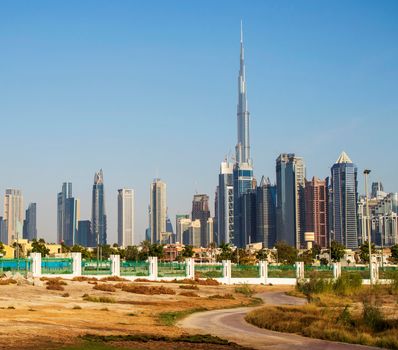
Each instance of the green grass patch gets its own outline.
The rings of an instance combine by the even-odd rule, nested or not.
[[[185,317],[193,313],[203,311],[207,311],[207,309],[205,308],[199,307],[201,308],[194,308],[178,311],[164,312],[159,314],[158,317],[159,322],[161,325],[170,326],[174,325],[176,322]]]
[[[92,302],[105,303],[114,303],[116,302],[114,298],[109,297],[105,296],[95,296],[85,295],[84,297],[83,295],[83,300],[86,301]]]

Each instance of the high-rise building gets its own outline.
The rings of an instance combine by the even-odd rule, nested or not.
[[[209,196],[205,194],[195,194],[193,198],[192,207],[192,221],[200,220],[201,226],[201,232],[200,245],[203,247],[207,247],[210,242],[208,242],[207,222],[210,217],[209,202]]]
[[[207,236],[207,240],[208,244],[214,243],[214,220],[211,216],[207,221],[207,231],[206,229]]]
[[[37,207],[36,203],[30,203],[25,213],[25,217],[23,229],[23,238],[27,239],[30,241],[34,239],[37,239],[37,234],[36,213]]]
[[[240,246],[245,247],[249,244],[257,242],[256,225],[256,190],[249,190],[245,193],[240,196],[241,224],[241,239]]]
[[[135,221],[134,212],[134,189],[119,189],[118,192],[118,242],[119,246],[125,247],[134,245],[139,243],[135,241],[134,232],[134,225]]]
[[[189,214],[180,214],[176,215],[176,242],[178,243],[189,244],[189,227],[191,223],[191,219],[189,218]]]
[[[314,232],[315,243],[322,248],[325,248],[329,246],[328,233],[328,179],[323,180],[313,177],[311,181],[306,181],[304,193],[305,203],[305,232]]]
[[[332,167],[331,174],[332,216],[331,214],[332,224],[332,230],[330,233],[333,239],[351,249],[356,249],[358,246],[357,223],[357,200],[358,196],[357,191],[357,169],[345,152],[342,152],[340,156]]]
[[[78,198],[75,199],[72,194],[72,183],[65,182],[62,186],[62,191],[58,193],[57,198],[57,240],[60,244],[62,242],[70,246],[76,244],[76,238],[78,230],[78,223],[80,219],[80,202]]]
[[[95,173],[94,179],[94,183],[92,191],[92,230],[98,244],[101,245],[105,245],[107,242],[107,218],[105,208],[104,181],[102,168],[100,171]]]
[[[269,178],[262,177],[260,184],[256,190],[256,208],[257,212],[256,217],[256,242],[262,242],[264,248],[271,248],[275,246],[277,228],[276,227],[276,186],[271,185]]]
[[[217,189],[217,218],[218,230],[217,228],[218,236],[218,244],[227,243],[232,243],[234,235],[234,206],[233,173],[233,164],[226,161],[221,163],[219,177],[219,183]]]
[[[192,221],[190,226],[189,229],[189,240],[188,244],[193,246],[194,247],[200,247],[201,245],[201,223],[199,219]]]
[[[94,237],[91,226],[91,221],[89,220],[82,220],[78,222],[78,233],[77,235],[76,244],[86,247],[95,247],[97,243],[96,241],[96,237]]]
[[[5,221],[4,221],[2,216],[0,216],[0,242],[5,243],[7,240],[7,236],[6,225]]]
[[[387,195],[384,191],[384,189],[383,184],[379,181],[375,182],[372,182],[372,184],[371,189],[372,187],[371,194],[371,198],[380,198],[380,196],[381,194],[383,198],[384,197],[383,195],[384,193]]]
[[[217,245],[221,244],[220,243],[218,231],[218,220],[219,216],[218,211],[218,198],[219,186],[217,186],[215,193],[214,204],[214,208],[213,227],[213,242],[211,243],[215,243]]]
[[[158,243],[162,241],[166,231],[167,207],[167,203],[166,184],[159,179],[155,179],[150,187],[150,221],[151,243]]]
[[[4,201],[4,220],[6,221],[7,237],[5,244],[12,244],[13,241],[22,238],[23,228],[23,216],[24,208],[22,192],[16,189],[6,189]]]
[[[305,167],[303,158],[297,157],[293,154],[281,154],[276,161],[277,206],[277,241],[285,241],[290,245],[300,249],[304,244],[304,199],[303,192],[305,184]]]

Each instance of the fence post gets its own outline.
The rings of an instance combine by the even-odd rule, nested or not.
[[[337,278],[341,277],[341,264],[340,262],[336,262],[332,264],[333,270],[333,278],[335,279],[339,279]]]
[[[41,253],[30,253],[30,255],[32,259],[32,273],[33,277],[41,277],[41,259],[42,261]]]
[[[110,255],[111,265],[111,275],[114,276],[120,276],[120,255]]]
[[[72,272],[74,276],[81,276],[82,274],[82,265],[81,260],[82,262],[82,256],[80,252],[73,252],[71,253],[72,257]]]
[[[195,274],[194,259],[192,258],[187,258],[185,259],[186,267],[186,278],[190,279],[194,279],[195,278]]]
[[[300,262],[296,262],[296,279],[299,280],[304,279],[304,262],[302,261],[298,261]]]
[[[267,282],[268,276],[268,262],[266,261],[260,261],[259,263],[260,273],[260,277],[264,284],[268,283]]]
[[[371,284],[374,284],[378,282],[379,278],[379,274],[378,263],[376,262],[372,262],[370,265],[370,280]]]
[[[158,278],[158,258],[156,257],[148,257],[149,265],[149,278],[156,279]]]
[[[229,260],[224,260],[222,261],[223,267],[223,277],[226,281],[226,284],[230,284],[231,282],[231,261]]]

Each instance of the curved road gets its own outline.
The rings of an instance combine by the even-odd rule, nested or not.
[[[256,349],[267,350],[275,349],[280,350],[302,349],[309,350],[349,350],[347,349],[362,350],[379,349],[379,348],[319,340],[288,333],[277,332],[259,328],[248,323],[244,319],[245,315],[254,308],[247,307],[209,311],[193,314],[178,323],[178,326],[193,332],[211,334],[234,342],[238,344]],[[283,292],[267,292],[256,295],[263,299],[265,304],[280,305],[303,305],[306,301],[301,298],[292,297],[287,295]]]

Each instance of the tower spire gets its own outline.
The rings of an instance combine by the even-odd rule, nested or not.
[[[247,163],[251,164],[250,153],[249,121],[249,115],[247,99],[246,92],[246,82],[245,69],[244,56],[243,33],[243,23],[241,19],[240,38],[240,66],[238,80],[238,94],[237,117],[237,126],[238,138],[236,148],[236,163]]]

